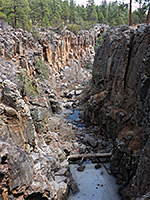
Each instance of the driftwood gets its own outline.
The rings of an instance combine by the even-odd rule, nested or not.
[[[111,175],[111,171],[107,168],[105,164],[103,164],[104,168],[105,168],[109,175]]]
[[[68,156],[68,160],[80,159],[89,158],[101,157],[102,158],[107,157],[111,157],[112,155],[112,153],[91,153],[87,154],[77,154]]]

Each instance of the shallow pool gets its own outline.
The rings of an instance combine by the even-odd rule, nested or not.
[[[80,166],[76,164],[70,164],[70,169],[73,177],[78,186],[79,190],[79,192],[73,195],[73,194],[70,195],[68,199],[69,200],[121,200],[120,196],[118,194],[118,190],[119,186],[115,183],[116,181],[116,179],[111,175],[107,172],[103,165],[102,166],[101,168],[97,169],[94,168],[95,164],[89,163],[91,164],[85,164],[86,167],[85,168],[83,172],[76,171],[78,170],[76,169]]]

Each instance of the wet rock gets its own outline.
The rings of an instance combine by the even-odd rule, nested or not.
[[[95,165],[95,169],[98,169],[102,167],[101,164],[99,164],[99,163]]]
[[[80,172],[84,171],[85,167],[86,166],[81,166],[76,169]]]

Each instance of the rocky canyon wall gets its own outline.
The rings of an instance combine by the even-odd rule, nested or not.
[[[70,181],[68,173],[68,164],[64,150],[66,145],[72,150],[71,144],[59,136],[50,124],[50,117],[54,112],[59,112],[61,108],[55,86],[59,78],[63,78],[60,73],[61,69],[66,67],[66,74],[72,68],[77,67],[82,69],[85,63],[93,59],[94,53],[94,44],[99,34],[104,30],[103,26],[98,27],[90,32],[86,31],[82,31],[76,36],[72,33],[66,30],[62,35],[41,28],[37,32],[32,34],[22,30],[15,31],[9,26],[5,26],[3,31],[0,26],[0,199],[6,200],[10,199],[14,200],[47,199],[52,199],[61,200],[68,194],[68,185]],[[40,68],[36,63],[40,64]]]
[[[123,199],[149,199],[148,193],[150,189],[149,185],[150,181],[149,177],[150,155],[149,145],[150,141],[150,128],[149,124],[150,108],[149,102],[150,88],[150,26],[139,26],[136,30],[132,29],[127,26],[121,26],[107,31],[104,35],[102,44],[98,49],[95,56],[93,71],[93,81],[87,90],[87,94],[83,101],[85,108],[84,113],[87,121],[99,127],[99,131],[98,135],[101,136],[114,139],[116,147],[112,160],[111,169],[114,175],[116,175],[118,179],[118,183],[128,185],[126,188],[121,191]]]
[[[88,31],[81,31],[76,35],[69,31],[64,29],[59,35],[56,31],[52,30],[47,30],[43,28],[35,28],[30,34],[26,31],[19,29],[16,33],[12,27],[6,26],[4,30],[1,29],[0,38],[1,36],[0,45],[0,56],[8,59],[12,59],[15,63],[16,61],[22,67],[26,67],[27,69],[33,66],[39,57],[46,61],[49,65],[58,70],[62,67],[67,66],[71,66],[76,63],[82,67],[84,67],[86,62],[93,60],[95,52],[94,51],[94,46],[97,39],[107,27],[106,25],[98,25]]]

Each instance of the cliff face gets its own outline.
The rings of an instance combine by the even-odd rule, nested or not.
[[[60,34],[58,34],[51,30],[47,30],[43,28],[35,29],[32,34],[27,32],[19,29],[16,33],[13,28],[7,26],[4,30],[1,31],[0,36],[1,37],[0,44],[0,55],[8,59],[12,59],[15,62],[19,62],[20,67],[26,67],[28,71],[31,66],[33,66],[39,57],[48,63],[54,68],[58,70],[62,67],[69,66],[77,64],[83,67],[86,62],[93,60],[94,56],[94,46],[98,36],[99,37],[106,27],[105,25],[96,26],[89,31],[80,31],[77,36],[69,31],[65,30]]]
[[[150,115],[149,110],[150,80],[150,75],[149,71],[150,65],[150,26],[145,27],[143,26],[139,26],[136,31],[126,26],[122,26],[110,30],[104,34],[102,44],[98,49],[95,56],[93,71],[93,82],[90,89],[88,89],[88,96],[85,100],[85,112],[86,120],[88,120],[99,127],[99,134],[103,136],[110,137],[114,139],[118,138],[116,141],[116,149],[112,161],[111,167],[112,171],[118,178],[120,183],[130,184],[130,190],[124,198],[127,199],[135,198],[143,195],[150,191],[149,184],[149,162],[150,158],[149,145],[149,117]]]
[[[77,36],[66,30],[62,36],[52,31],[48,31],[41,29],[37,32],[32,34],[22,30],[15,32],[13,28],[6,26],[3,31],[0,27],[0,198],[5,200],[10,199],[30,199],[34,198],[39,199],[55,199],[59,200],[64,198],[67,194],[70,180],[68,172],[68,163],[66,159],[66,155],[63,150],[67,146],[70,152],[74,150],[73,145],[65,140],[53,128],[50,121],[50,116],[60,111],[61,107],[58,98],[56,85],[63,78],[61,72],[68,74],[69,81],[74,81],[74,74],[70,71],[75,68],[74,73],[83,71],[82,67],[89,61],[93,59],[94,53],[93,48],[97,36],[103,29],[103,27],[96,27],[92,32],[83,31]],[[67,124],[62,130],[68,129]],[[71,74],[73,78],[69,75],[69,69]]]

